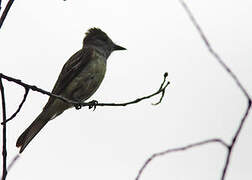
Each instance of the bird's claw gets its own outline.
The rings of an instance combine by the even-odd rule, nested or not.
[[[98,102],[97,100],[93,100],[89,102],[89,109],[95,108],[93,110],[93,112],[96,108],[96,104],[97,106]]]
[[[82,105],[81,104],[78,104],[74,105],[77,111],[78,110],[82,108]]]

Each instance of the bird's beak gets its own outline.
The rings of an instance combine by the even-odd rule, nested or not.
[[[114,49],[112,50],[125,50],[127,49],[118,45],[114,44]]]

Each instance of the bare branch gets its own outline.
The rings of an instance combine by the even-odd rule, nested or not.
[[[227,155],[226,160],[222,174],[222,176],[221,180],[224,180],[230,162],[230,158],[232,153],[233,148],[236,142],[239,135],[246,120],[248,115],[251,108],[251,99],[248,93],[237,77],[230,68],[229,68],[218,54],[212,47],[203,31],[197,22],[194,16],[190,10],[187,5],[183,0],[179,0],[181,4],[185,10],[191,21],[197,30],[205,44],[209,51],[213,56],[226,71],[232,78],[248,100],[248,105],[246,111],[241,120],[238,128],[234,136],[230,145],[228,145],[228,150],[229,148]]]
[[[156,158],[157,157],[163,156],[168,154],[169,153],[184,151],[188,150],[189,149],[197,147],[211,143],[218,143],[225,147],[225,148],[229,148],[229,146],[222,140],[217,138],[215,139],[210,139],[203,141],[199,141],[201,142],[194,143],[184,146],[176,148],[169,149],[158,153],[155,153],[147,159],[139,171],[135,180],[139,180],[139,179],[142,174],[144,170],[150,162]]]
[[[245,113],[242,118],[238,128],[232,140],[232,142],[230,146],[229,144],[228,152],[225,163],[224,168],[222,172],[222,175],[221,180],[224,180],[226,175],[227,170],[229,165],[230,159],[232,152],[234,146],[240,133],[242,129],[246,119],[248,115],[251,108],[251,102],[249,99],[248,104],[248,105]]]
[[[218,54],[212,47],[210,43],[207,38],[202,29],[197,22],[194,16],[187,5],[186,4],[183,0],[179,0],[181,4],[185,10],[191,21],[197,30],[200,35],[202,39],[209,51],[220,64],[233,79],[237,85],[241,90],[245,96],[249,99],[251,99],[248,93],[244,87],[241,83],[240,81],[230,68],[226,65],[222,59]]]
[[[142,97],[132,101],[123,103],[100,103],[96,105],[99,106],[126,106],[128,105],[137,103],[141,101],[152,97],[161,93],[162,93],[161,97],[159,101],[160,102],[158,102],[152,105],[156,105],[158,104],[162,101],[164,94],[165,90],[170,83],[167,79],[168,74],[166,73],[164,73],[164,79],[159,89],[160,90],[158,90],[154,93],[150,95]],[[84,104],[85,106],[85,103]]]
[[[1,28],[3,23],[12,5],[14,1],[15,0],[9,0],[0,18],[0,30]]]
[[[27,96],[29,92],[29,89],[27,88],[25,88],[25,93],[21,102],[18,108],[15,112],[16,113],[13,113],[11,117],[6,120],[6,121],[1,123],[1,124],[6,123],[11,120],[15,117],[16,117],[16,116],[19,112],[21,109],[23,105],[26,100]]]
[[[3,148],[2,150],[3,162],[2,179],[3,180],[5,180],[7,175],[7,162],[6,164],[7,156],[6,139],[6,124],[4,124],[3,127],[3,132],[2,130],[3,138]],[[3,122],[6,121],[6,107],[5,100],[4,87],[2,82],[2,78],[0,76],[0,88],[1,92],[2,106],[2,110]]]
[[[61,96],[53,94],[40,88],[36,87],[37,86],[27,84],[22,82],[21,80],[10,77],[0,73],[0,78],[3,78],[9,81],[13,82],[22,86],[27,90],[22,102],[21,102],[20,106],[22,106],[26,99],[27,94],[29,89],[39,92],[46,95],[61,99],[63,101],[71,104],[77,108],[75,109],[79,109],[84,106],[88,106],[90,108],[98,106],[126,106],[128,105],[137,103],[141,101],[152,97],[161,93],[162,93],[161,97],[158,103],[155,104],[159,104],[162,100],[164,96],[165,90],[170,83],[171,82],[167,81],[168,73],[164,73],[164,79],[159,89],[154,93],[150,95],[142,97],[132,101],[123,103],[98,103],[98,102],[94,100],[86,103],[81,102],[73,101]],[[1,123],[1,124],[6,123],[6,122],[11,120],[13,118],[11,117],[6,121]],[[14,117],[19,112],[20,109],[16,110],[18,111],[17,113],[14,113]]]
[[[5,75],[1,73],[0,72],[0,77],[1,77],[11,82],[13,82],[22,86],[25,88],[35,91],[39,92],[43,94],[45,94],[49,96],[54,96],[52,97],[58,98],[65,102],[70,103],[74,102],[75,101],[68,100],[68,99],[61,96],[56,95],[44,90],[33,85],[30,85],[26,83],[23,83],[21,80],[10,77]]]

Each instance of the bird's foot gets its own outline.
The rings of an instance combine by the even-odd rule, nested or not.
[[[96,104],[97,106],[98,102],[97,100],[93,100],[89,102],[89,109],[95,108],[93,110],[93,112],[96,108]]]
[[[76,109],[77,110],[81,109],[82,107],[81,103],[77,104],[74,105],[74,106]]]

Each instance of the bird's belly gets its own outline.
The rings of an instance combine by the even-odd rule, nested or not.
[[[100,85],[104,77],[106,70],[106,63],[104,59],[98,58],[93,60],[77,75],[68,87],[70,88],[68,92],[72,92],[68,95],[71,96],[68,98],[78,101],[84,101],[88,99],[89,97],[93,95]]]

